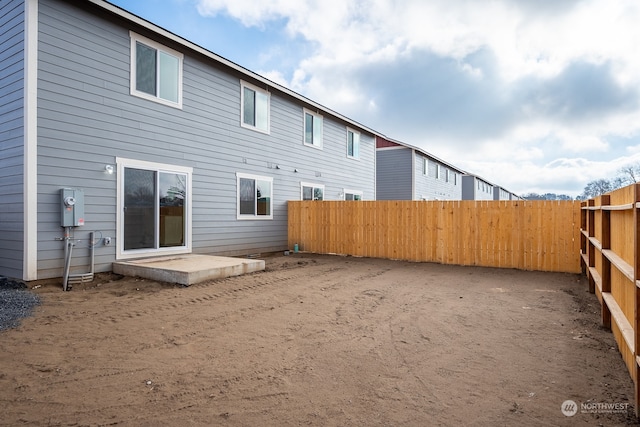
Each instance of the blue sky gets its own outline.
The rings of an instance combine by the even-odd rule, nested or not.
[[[345,0],[341,2],[305,0],[111,0],[119,6],[390,137],[423,148],[430,153],[519,194],[555,192],[577,196],[590,180],[614,177],[621,166],[640,163],[640,24],[640,3],[635,0],[494,0],[489,2],[468,0]]]

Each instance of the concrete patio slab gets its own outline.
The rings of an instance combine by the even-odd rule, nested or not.
[[[250,259],[194,254],[182,255],[166,256],[114,262],[112,268],[114,273],[129,276],[136,276],[159,281],[189,285],[200,283],[205,281],[265,270],[265,260]]]

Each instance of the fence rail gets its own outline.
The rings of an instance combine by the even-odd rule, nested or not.
[[[290,249],[297,243],[301,250],[316,253],[330,253],[382,258],[518,269],[577,273],[581,272],[580,259],[580,202],[563,201],[290,201],[288,207],[288,236]]]
[[[635,384],[635,401],[636,415],[640,415],[640,252],[640,184],[635,184],[582,203],[581,210],[581,251],[582,267],[589,280],[589,290],[597,295],[602,307],[602,324],[612,331],[623,359]]]

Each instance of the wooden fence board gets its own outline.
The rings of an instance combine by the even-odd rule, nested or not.
[[[356,202],[326,201],[291,201],[289,205],[289,246],[298,243],[301,250],[318,253],[330,253],[453,264],[549,271],[580,272],[580,239],[577,218],[580,213],[580,202],[510,201],[376,201]]]
[[[621,354],[635,385],[635,403],[636,415],[640,415],[640,380],[639,376],[640,330],[640,290],[638,286],[640,275],[640,208],[640,184],[635,184],[590,200],[582,205],[580,222],[581,226],[581,256],[582,268],[589,278],[590,290],[596,294],[602,306],[602,314],[603,326],[611,329]]]

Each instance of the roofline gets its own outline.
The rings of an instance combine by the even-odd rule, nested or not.
[[[421,153],[426,156],[431,158],[462,173],[465,176],[471,176],[484,182],[494,187],[498,187],[520,198],[520,196],[501,186],[493,183],[490,181],[478,175],[468,172],[453,165],[433,155],[425,150],[407,143],[401,141],[386,137],[383,135],[378,135],[384,138],[388,141],[402,146],[397,148],[405,147]],[[376,150],[396,149],[396,147],[382,147],[380,148],[376,148]]]
[[[128,21],[145,28],[163,37],[171,40],[189,49],[205,56],[247,76],[271,87],[298,100],[310,105],[343,121],[353,126],[372,134],[372,135],[386,137],[381,133],[338,113],[337,112],[314,101],[288,88],[270,80],[215,53],[159,26],[120,7],[105,0],[86,0],[89,2]]]
[[[384,138],[390,142],[395,143],[408,148],[414,150],[443,164],[461,173],[466,175],[470,175],[468,172],[458,167],[443,160],[421,148],[416,146],[387,137],[383,135],[379,135]],[[390,148],[388,147],[384,147],[379,149]]]

